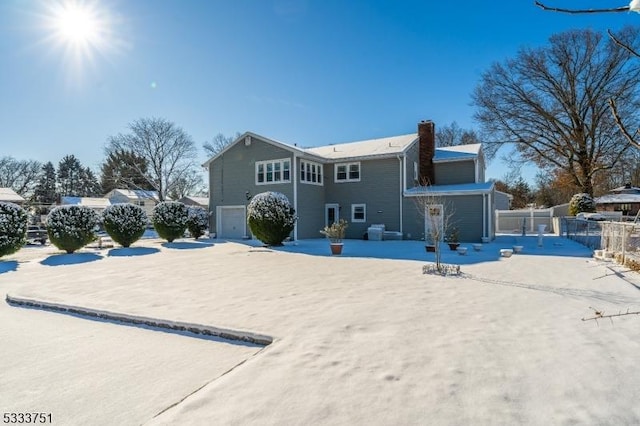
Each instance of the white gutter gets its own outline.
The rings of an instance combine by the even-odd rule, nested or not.
[[[487,233],[487,209],[488,211],[487,198],[485,193],[482,197],[483,201],[483,207],[482,211],[483,217],[482,221],[483,225],[483,234],[482,238],[488,238]]]
[[[488,204],[489,202],[488,208],[488,212],[491,212],[492,206],[492,196],[491,191],[488,195]],[[489,230],[488,228],[489,233],[488,237],[491,238],[493,234],[493,229],[494,225],[491,220],[488,224],[489,226]]]

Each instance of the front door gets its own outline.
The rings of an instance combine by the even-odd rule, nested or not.
[[[339,220],[339,205],[337,204],[325,204],[325,226],[329,226]]]

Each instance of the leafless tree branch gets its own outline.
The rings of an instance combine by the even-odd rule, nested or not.
[[[587,321],[594,320],[597,324],[597,319],[608,318],[612,321],[612,317],[617,317],[631,315],[640,315],[640,311],[630,311],[628,308],[626,312],[620,312],[616,314],[605,315],[603,311],[598,310],[592,307],[590,307],[594,312],[594,316],[586,318],[582,318],[582,321]]]
[[[617,37],[614,35],[610,29],[608,29],[607,32],[609,36],[615,44],[621,47],[632,55],[638,58],[640,58],[640,53],[639,53],[627,44],[623,42]]]
[[[574,14],[604,13],[611,13],[626,12],[630,10],[629,6],[625,6],[613,8],[595,9],[571,9],[551,7],[547,6],[539,1],[535,1],[535,5],[546,11]]]

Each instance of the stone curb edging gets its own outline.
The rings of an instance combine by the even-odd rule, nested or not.
[[[153,318],[106,311],[61,304],[17,297],[6,294],[6,302],[11,305],[17,306],[34,308],[57,312],[69,313],[92,318],[96,318],[137,325],[144,325],[155,328],[173,331],[177,331],[190,333],[198,335],[211,336],[229,340],[236,340],[264,346],[270,345],[273,341],[272,337],[249,332],[221,328],[199,324],[174,321]]]

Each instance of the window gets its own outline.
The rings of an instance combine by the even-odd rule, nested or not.
[[[355,163],[344,163],[335,165],[335,182],[351,182],[360,180],[360,163],[359,162]]]
[[[419,178],[418,171],[418,164],[419,163],[415,162],[413,164],[413,171],[414,181],[417,182],[418,182]]]
[[[286,183],[290,182],[290,159],[281,159],[279,160],[275,160],[256,162],[256,184]]]
[[[142,200],[134,200],[133,204],[137,206],[143,207],[145,206],[145,202]]]
[[[351,221],[354,222],[366,222],[366,204],[352,204],[351,209]]]
[[[323,184],[323,178],[322,165],[317,163],[301,160],[300,175],[300,181],[306,183],[321,185]]]

